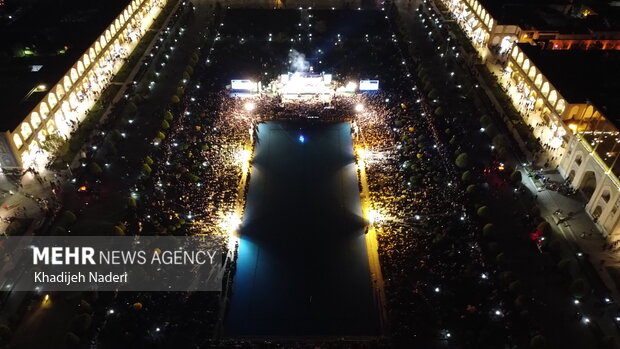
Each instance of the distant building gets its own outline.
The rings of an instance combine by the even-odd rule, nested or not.
[[[589,7],[562,0],[527,1],[503,0],[447,0],[443,2],[482,56],[492,56],[503,68],[498,78],[516,107],[550,155],[552,167],[557,165],[560,173],[585,195],[588,200],[586,211],[606,235],[620,235],[620,161],[620,99],[618,93],[620,86],[620,38],[619,9],[610,4]]]
[[[48,154],[40,148],[48,136],[52,134],[67,138],[72,130],[84,117],[118,69],[122,66],[123,60],[148,28],[166,0],[113,0],[102,2],[65,1],[43,0],[41,6],[19,13],[20,18],[2,28],[3,37],[0,41],[13,48],[13,53],[5,52],[0,59],[7,62],[0,70],[0,78],[4,83],[0,89],[0,133],[0,165],[2,169],[40,166],[46,164]],[[66,40],[66,44],[56,48],[57,43],[39,42],[39,35]],[[74,2],[77,8],[65,8]]]

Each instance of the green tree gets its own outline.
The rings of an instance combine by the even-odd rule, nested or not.
[[[68,210],[65,210],[61,218],[64,224],[61,225],[66,226],[73,224],[77,221],[77,217],[72,211]]]
[[[180,98],[176,95],[172,95],[170,99],[171,103],[176,104],[180,102]]]
[[[469,158],[467,153],[462,153],[458,155],[455,161],[455,164],[460,168],[467,168],[469,164]]]
[[[488,206],[481,206],[477,211],[477,215],[482,218],[489,218],[490,214],[490,210]]]
[[[65,343],[67,348],[72,349],[78,349],[80,346],[80,339],[75,333],[71,332],[67,332],[65,335]]]
[[[170,128],[170,126],[168,122],[169,121],[163,120],[162,120],[161,124],[161,128],[164,130],[166,130]]]
[[[13,331],[6,325],[4,324],[0,324],[0,346],[4,347],[5,345],[9,343],[13,335]]]
[[[145,163],[149,165],[149,166],[152,165],[153,165],[154,161],[150,156],[146,156],[145,159]]]
[[[89,172],[93,175],[99,175],[103,172],[101,167],[95,162],[91,162],[88,167]]]
[[[173,116],[171,112],[170,111],[166,111],[164,114],[164,120],[169,121],[173,120]]]
[[[465,182],[470,182],[472,179],[472,175],[470,171],[468,170],[464,172],[463,173],[461,176],[462,181]]]
[[[57,154],[62,148],[66,146],[67,142],[65,139],[56,133],[48,134],[43,141],[41,145],[41,149],[51,154]]]
[[[570,290],[573,296],[578,299],[584,298],[589,289],[588,285],[584,279],[579,278],[573,281],[570,286]]]
[[[90,327],[92,323],[92,319],[91,315],[84,313],[78,315],[73,319],[72,324],[74,329],[79,333],[83,333],[87,331]]]
[[[489,223],[485,224],[482,230],[485,237],[490,237],[494,235],[495,231],[496,231],[495,226],[493,223]]]
[[[480,121],[481,126],[486,128],[487,127],[493,122],[489,116],[485,114],[486,115],[481,116],[479,121]]]
[[[129,102],[125,108],[125,111],[127,115],[133,115],[137,112],[138,108],[136,104],[134,102]]]
[[[113,227],[113,235],[118,236],[123,236],[125,235],[125,231],[119,226],[118,225]]]
[[[152,171],[151,167],[146,163],[145,162],[142,166],[142,173],[147,176],[150,175],[150,174]]]
[[[546,339],[544,336],[539,334],[531,338],[530,343],[530,347],[533,349],[545,349],[547,348],[547,344]]]

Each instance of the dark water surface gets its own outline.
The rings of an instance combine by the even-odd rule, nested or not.
[[[259,125],[259,142],[256,147],[246,208],[241,234],[237,272],[233,283],[233,294],[226,322],[226,336],[328,336],[339,335],[362,336],[378,334],[378,317],[373,298],[364,236],[357,177],[354,164],[350,127],[348,123],[310,125],[298,123],[270,122]]]

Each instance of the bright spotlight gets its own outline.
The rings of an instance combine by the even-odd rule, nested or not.
[[[361,112],[364,111],[364,106],[361,104],[357,104],[355,107],[355,111],[357,112]]]
[[[244,107],[246,111],[250,111],[254,110],[256,106],[255,105],[253,102],[248,102],[246,103],[245,103]]]
[[[383,219],[383,217],[381,213],[377,210],[372,209],[368,211],[368,220],[370,224],[373,224]]]

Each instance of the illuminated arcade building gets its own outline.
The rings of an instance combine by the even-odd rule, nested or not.
[[[49,155],[40,148],[48,135],[57,134],[64,138],[69,136],[72,128],[83,118],[116,73],[165,4],[167,0],[119,0],[107,2],[105,9],[80,9],[73,12],[62,9],[61,17],[67,20],[51,24],[52,28],[35,26],[35,31],[49,31],[60,35],[53,37],[69,41],[64,48],[54,54],[39,54],[36,47],[26,47],[12,58],[11,63],[0,72],[0,79],[8,83],[2,85],[2,114],[0,118],[0,130],[4,131],[0,139],[0,165],[2,169],[35,167],[44,166]],[[30,34],[25,24],[15,30],[14,37],[24,40]],[[72,17],[79,18],[85,13],[91,13],[88,27],[80,22],[71,26]],[[25,17],[24,20],[29,26],[33,24]]]
[[[611,6],[598,9],[573,5],[571,1],[563,0],[527,0],[523,1],[509,0],[441,0],[448,9],[458,24],[486,60],[488,52],[483,49],[488,47],[497,48],[501,54],[507,52],[515,42],[534,42],[548,44],[555,49],[584,48],[609,49],[620,49],[620,34],[618,21],[607,16],[603,17],[598,13],[610,13]]]
[[[585,195],[588,200],[586,211],[607,235],[620,234],[620,182],[618,178],[620,171],[620,131],[620,102],[617,97],[620,87],[620,50],[561,50],[545,49],[527,44],[518,44],[511,50],[503,78],[511,81],[508,93],[528,124],[533,127],[535,136],[540,138],[542,143],[550,146],[550,157],[555,157],[560,173]]]

